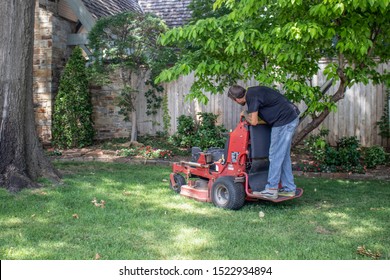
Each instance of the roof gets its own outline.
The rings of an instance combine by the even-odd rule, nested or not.
[[[96,19],[101,17],[114,15],[123,12],[127,11],[142,12],[142,10],[140,6],[136,0],[82,0],[82,1],[88,10]]]
[[[169,27],[175,27],[183,25],[188,22],[191,16],[191,12],[188,7],[192,0],[138,0],[138,2],[142,8],[144,12],[149,12],[154,14],[158,16],[164,20]]]

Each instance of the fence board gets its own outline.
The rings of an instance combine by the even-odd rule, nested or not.
[[[328,140],[331,144],[335,144],[338,139],[345,136],[356,136],[363,146],[381,145],[385,147],[389,147],[389,139],[383,139],[379,135],[379,129],[375,123],[382,117],[386,93],[386,88],[382,85],[375,85],[371,84],[365,85],[361,84],[357,84],[346,90],[345,98],[339,101],[337,112],[332,112],[325,120],[321,126],[330,130]],[[181,115],[189,115],[196,117],[197,112],[211,112],[219,115],[218,122],[223,125],[228,129],[233,129],[238,121],[240,112],[243,108],[227,98],[226,93],[219,95],[211,95],[206,93],[209,99],[209,103],[205,105],[195,101],[185,101],[185,95],[189,93],[190,88],[195,79],[192,73],[175,81],[164,85],[165,92],[168,96],[168,107],[171,119],[170,124],[169,134],[175,133],[177,126],[177,118]],[[138,118],[140,122],[139,128],[140,134],[154,134],[159,131],[163,131],[163,116],[162,109],[155,117],[146,116],[145,112],[146,108],[145,105],[139,105]],[[319,75],[312,80],[313,85],[322,85],[325,81],[325,76]],[[244,86],[252,86],[258,83],[253,79],[245,83],[239,83]],[[139,104],[146,104],[145,97],[139,96]],[[337,88],[337,84],[330,88],[329,92],[334,92]],[[380,70],[389,69],[389,65],[382,65]],[[319,66],[323,69],[326,65],[325,61]],[[306,121],[297,128],[299,129],[308,121]],[[318,128],[312,133],[318,133]]]

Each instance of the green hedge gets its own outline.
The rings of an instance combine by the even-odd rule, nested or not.
[[[56,97],[55,101],[53,117],[52,138],[52,142],[54,146],[61,148],[84,147],[92,144],[95,132],[93,128],[92,115],[92,105],[88,85],[88,75],[85,65],[86,61],[82,54],[82,49],[76,46],[67,64],[60,80],[59,91]]]

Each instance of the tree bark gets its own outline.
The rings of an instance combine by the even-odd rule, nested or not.
[[[24,188],[39,187],[35,180],[41,176],[59,181],[60,176],[44,153],[36,132],[33,104],[33,55],[34,23],[35,1],[14,0],[12,1],[2,1],[0,12],[0,107],[1,111],[0,120],[0,187],[4,187],[11,191],[18,191]]]
[[[136,111],[132,111],[131,114],[131,121],[132,125],[130,138],[130,142],[136,142],[138,137],[137,132],[137,113]]]
[[[329,109],[325,109],[325,110],[311,120],[311,122],[306,125],[301,131],[294,136],[292,143],[292,147],[294,147],[300,143],[306,136],[320,125],[330,113]],[[340,71],[339,75],[341,78],[339,87],[335,94],[332,96],[331,100],[335,103],[344,98],[345,94],[345,91],[347,82],[344,75]],[[301,118],[300,122],[303,120]]]

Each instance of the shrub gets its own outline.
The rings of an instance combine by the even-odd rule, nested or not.
[[[360,166],[360,149],[359,151],[360,145],[358,139],[355,137],[342,137],[337,143],[338,156],[339,160],[339,164],[337,165],[343,166],[348,170],[352,169],[352,167],[356,167]]]
[[[340,165],[339,160],[339,155],[337,149],[328,145],[326,149],[323,163],[327,166],[329,167],[333,166],[337,166]]]
[[[177,131],[171,138],[172,143],[180,147],[189,148],[195,146],[199,147],[202,149],[213,147],[223,147],[227,138],[222,134],[228,131],[221,125],[216,125],[218,115],[211,113],[198,113],[199,117],[199,122],[195,122],[193,118],[189,116],[181,115],[178,119],[178,124]]]
[[[200,119],[197,131],[194,140],[194,146],[200,147],[202,149],[213,147],[224,147],[226,139],[226,137],[222,134],[228,131],[221,125],[216,125],[218,115],[211,113],[198,113]]]
[[[326,140],[325,137],[329,134],[329,130],[327,129],[322,128],[319,133],[320,134],[314,135],[310,135],[308,139],[304,141],[305,150],[310,154],[312,155],[314,159],[320,162],[325,162],[326,152],[329,147],[329,145]]]
[[[390,153],[386,153],[385,156],[385,160],[384,164],[389,165],[390,165]]]
[[[372,147],[366,148],[364,151],[364,162],[367,168],[374,168],[378,165],[384,164],[386,161],[386,154],[382,146],[372,146]]]
[[[193,146],[193,142],[195,134],[195,122],[193,118],[191,116],[181,115],[177,120],[178,122],[177,131],[171,138],[171,142],[175,145],[179,147],[181,147],[188,148]]]
[[[61,148],[82,147],[90,145],[93,143],[94,132],[92,118],[92,106],[88,86],[88,77],[85,65],[85,60],[82,54],[81,48],[76,47],[67,63],[63,74],[60,80],[59,91],[56,97],[54,106],[52,136],[53,138],[53,145]]]
[[[305,149],[319,164],[315,166],[310,166],[300,167],[301,170],[307,170],[311,169],[323,172],[351,172],[362,173],[364,169],[360,162],[361,158],[360,144],[356,137],[344,137],[337,141],[337,147],[331,147],[325,138],[330,131],[322,128],[319,134],[310,136],[304,143],[305,145]]]

